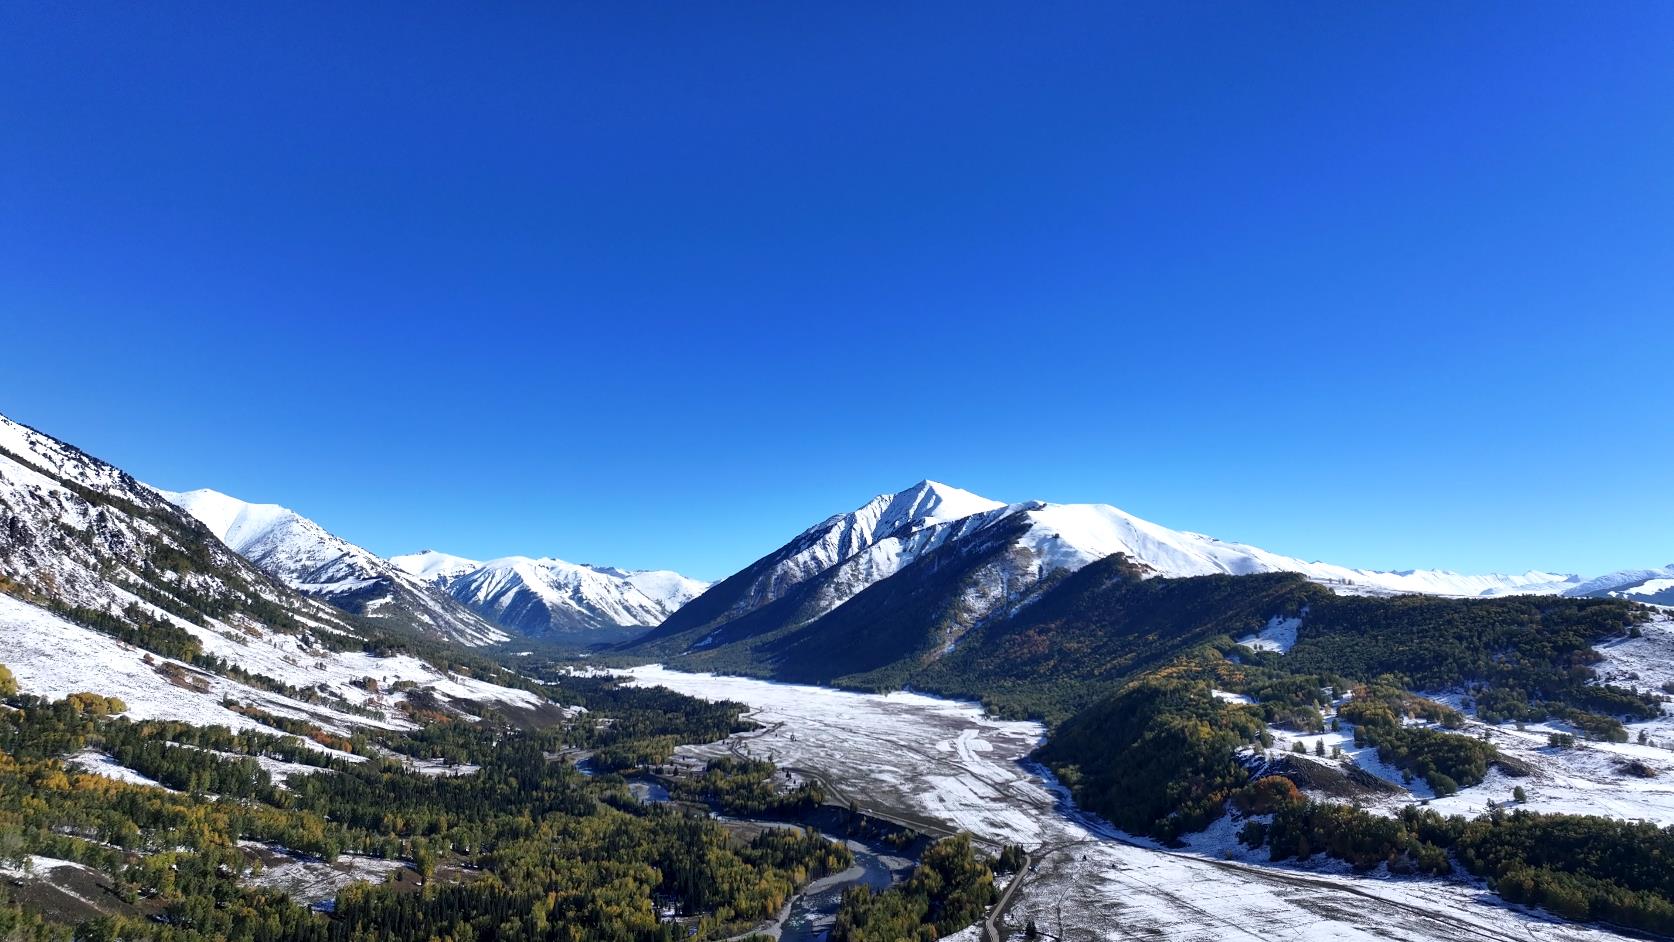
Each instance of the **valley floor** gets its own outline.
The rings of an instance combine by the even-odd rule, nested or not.
[[[1025,761],[1044,733],[1040,724],[987,718],[978,706],[908,693],[873,695],[731,677],[685,673],[650,665],[628,671],[638,685],[661,685],[695,697],[745,702],[766,729],[719,744],[681,749],[699,756],[731,751],[763,758],[823,779],[841,797],[872,813],[968,831],[989,844],[1018,843],[1030,851],[1033,864],[1003,920],[1016,933],[1032,918],[1044,937],[1071,940],[1144,939],[1357,940],[1542,940],[1618,938],[1609,933],[1507,906],[1476,882],[1354,876],[1332,861],[1310,869],[1243,861],[1232,837],[1225,819],[1181,852],[1134,840],[1076,812],[1059,789]],[[984,937],[979,926],[952,937],[971,941]]]

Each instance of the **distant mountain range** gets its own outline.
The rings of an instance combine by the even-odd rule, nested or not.
[[[367,618],[408,625],[423,633],[471,646],[505,642],[513,636],[604,643],[620,641],[645,631],[702,592],[708,584],[668,571],[637,571],[515,556],[481,562],[430,550],[384,559],[323,529],[318,523],[280,505],[249,503],[208,488],[189,492],[157,492],[198,519],[225,544],[263,570],[298,591]]]
[[[442,591],[508,630],[530,637],[581,632],[602,641],[614,630],[627,629],[630,634],[662,623],[669,615],[701,594],[709,584],[666,570],[638,571],[568,562],[558,559],[514,556],[479,562],[430,550],[392,558],[389,562],[410,576]]]
[[[1660,568],[1619,571],[1587,581],[1568,590],[1563,594],[1576,596],[1613,597],[1656,604],[1674,605],[1674,563]]]

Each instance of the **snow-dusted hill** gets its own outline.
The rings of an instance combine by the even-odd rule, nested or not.
[[[1674,606],[1674,564],[1658,568],[1619,571],[1595,578],[1565,590],[1565,595],[1580,596],[1618,597],[1635,601]]]
[[[198,669],[178,659],[161,657],[21,600],[0,593],[0,661],[10,669],[24,692],[56,699],[73,692],[90,691],[120,698],[129,708],[126,715],[134,719],[167,719],[239,729],[275,730],[228,706],[234,703],[289,718],[305,720],[333,733],[348,733],[355,727],[410,728],[415,725],[398,709],[406,696],[390,689],[402,680],[434,691],[441,699],[488,702],[536,710],[544,703],[536,694],[438,670],[419,658],[406,655],[379,657],[360,651],[336,651],[313,644],[307,636],[270,632],[255,637],[185,624],[207,652],[256,675],[272,678],[295,688],[329,692],[327,696],[302,699]],[[367,689],[364,678],[378,681],[379,693]]]
[[[529,636],[648,628],[662,623],[673,612],[703,592],[708,584],[664,570],[635,571],[567,562],[559,559],[510,556],[481,563],[430,550],[392,558],[391,562],[409,574],[449,593],[452,597],[503,626]]]
[[[364,623],[317,599],[300,594],[227,547],[203,524],[130,475],[43,433],[0,417],[0,663],[8,664],[25,692],[53,696],[81,690],[117,695],[129,703],[132,714],[248,727],[258,722],[226,708],[233,702],[340,731],[354,725],[411,726],[401,707],[409,694],[389,690],[399,680],[431,690],[439,701],[492,701],[504,708],[545,709],[539,695],[441,671],[411,655],[380,656],[365,649]]]
[[[445,593],[374,554],[331,533],[312,520],[280,505],[250,503],[210,489],[182,492],[159,491],[167,499],[194,516],[229,547],[275,578],[302,592],[327,601],[347,611],[467,645],[493,644],[508,640],[507,634]]]

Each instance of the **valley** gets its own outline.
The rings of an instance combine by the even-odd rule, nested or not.
[[[432,551],[383,559],[279,505],[246,503],[214,491],[164,492],[39,431],[0,419],[0,783],[1,863],[14,872],[0,915],[39,939],[61,939],[72,922],[139,939],[402,939],[417,926],[440,937],[599,938],[733,940],[759,931],[791,940],[1209,938],[1563,939],[1674,928],[1674,885],[1658,863],[1674,852],[1673,618],[1639,599],[1661,585],[1659,570],[1630,570],[1590,581],[1543,572],[1481,577],[1425,570],[1384,573],[1315,564],[1146,522],[1107,505],[1005,504],[927,480],[828,518],[716,585],[674,574],[511,556],[481,562]]]
[[[1020,843],[1030,852],[1032,865],[996,929],[1020,934],[1031,918],[1043,934],[1070,940],[1141,939],[1269,939],[1539,940],[1612,938],[1611,934],[1500,903],[1479,881],[1355,876],[1335,860],[1309,867],[1270,866],[1252,859],[1232,839],[1231,821],[1224,820],[1177,851],[1123,835],[1073,807],[1063,790],[1026,760],[1046,732],[1038,723],[994,719],[972,704],[907,693],[868,694],[726,676],[688,673],[652,666],[625,671],[636,685],[659,686],[700,698],[744,702],[765,729],[724,743],[682,747],[681,753],[706,758],[738,752],[818,776],[864,811],[971,832],[995,851],[1005,843]],[[984,934],[973,926],[955,937],[973,942]]]

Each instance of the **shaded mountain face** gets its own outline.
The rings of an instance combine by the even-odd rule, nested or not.
[[[637,571],[567,562],[553,558],[507,557],[482,563],[429,550],[392,558],[391,563],[507,629],[527,637],[610,642],[638,636],[706,590],[707,584],[667,570]]]
[[[784,546],[713,587],[669,617],[646,641],[664,647],[673,639],[687,638],[689,643],[701,642],[707,631],[744,618],[775,623],[813,618],[834,608],[877,581],[889,577],[923,553],[981,524],[971,520],[1004,512],[1006,505],[929,480],[899,493],[880,495],[853,511],[835,515],[807,529]],[[763,609],[773,613],[767,617],[754,615]]]
[[[274,578],[305,594],[380,623],[469,646],[493,644],[508,640],[509,635],[452,597],[388,561],[329,532],[312,520],[280,505],[248,503],[208,488],[184,492],[158,492],[201,522],[225,544]]]

